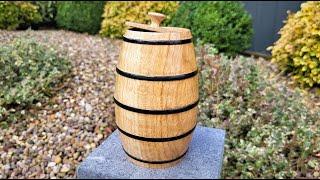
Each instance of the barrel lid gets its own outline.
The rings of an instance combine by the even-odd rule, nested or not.
[[[126,39],[142,40],[157,41],[161,41],[174,40],[172,41],[179,40],[177,41],[185,40],[189,40],[193,37],[189,29],[176,27],[162,27],[160,26],[161,22],[167,17],[163,14],[154,12],[149,12],[148,15],[149,16],[151,20],[151,24],[145,24],[127,21],[125,24],[131,28],[127,30],[123,37]]]

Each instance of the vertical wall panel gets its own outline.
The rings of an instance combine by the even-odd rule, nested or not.
[[[254,36],[252,42],[252,46],[250,50],[256,51],[261,53],[270,54],[266,49],[266,48],[274,43],[279,37],[278,32],[283,25],[283,21],[287,18],[287,10],[294,12],[300,9],[300,4],[305,1],[243,1],[245,8],[251,15],[253,20]]]

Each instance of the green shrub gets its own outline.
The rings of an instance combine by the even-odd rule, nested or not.
[[[56,22],[58,26],[66,29],[81,32],[87,32],[91,34],[95,34],[99,31],[102,18],[103,9],[105,2],[103,1],[60,1],[62,2],[57,2],[57,9]]]
[[[52,90],[57,84],[61,82],[62,78],[69,73],[70,65],[69,61],[62,57],[51,47],[45,47],[32,40],[21,38],[19,38],[7,44],[0,46],[0,123],[2,126],[11,121],[16,121],[21,109],[30,105],[40,100],[44,99],[51,94]]]
[[[281,70],[287,73],[291,73],[293,77],[301,86],[306,87],[312,87],[316,85],[320,85],[320,27],[320,2],[314,1],[315,2],[311,1],[301,4],[301,10],[294,14],[289,14],[288,18],[284,27],[280,31],[281,38],[269,49],[272,49],[272,61],[278,64]]]
[[[251,46],[251,41],[253,33],[252,22],[251,17],[240,2],[224,1],[214,1],[210,2],[185,2],[181,4],[177,12],[172,21],[172,26],[176,26],[183,27],[191,29],[193,35],[195,39],[203,43],[209,43],[214,45],[220,52],[224,52],[228,55],[234,55],[245,50]]]
[[[100,33],[103,36],[107,36],[113,38],[122,37],[122,36],[127,28],[125,25],[125,21],[130,21],[142,23],[149,23],[150,21],[148,16],[148,12],[157,12],[165,14],[166,18],[162,24],[162,26],[168,25],[173,15],[178,7],[178,2],[160,2],[144,1],[142,2],[110,2],[106,3],[104,10],[103,17],[104,18],[102,22]]]
[[[0,29],[14,30],[18,28],[24,29],[28,27],[33,23],[37,23],[41,21],[41,16],[39,12],[38,11],[38,7],[28,2],[10,1],[0,1]]]
[[[39,12],[40,13],[42,17],[42,21],[38,24],[36,25],[53,25],[55,24],[56,8],[56,1],[33,1],[31,2],[37,6],[38,6]]]
[[[239,56],[234,59],[229,59],[224,56],[215,56],[207,53],[209,48],[198,48],[198,54],[202,53],[199,63],[200,71],[200,95],[199,112],[200,110],[199,122],[207,126],[226,129],[226,135],[224,161],[222,175],[225,178],[256,178],[296,178],[300,177],[319,178],[320,159],[314,156],[320,152],[320,109],[316,108],[310,109],[303,103],[305,99],[302,95],[301,89],[291,90],[283,84],[279,83],[276,79],[270,78],[270,72],[262,71],[256,59]]]

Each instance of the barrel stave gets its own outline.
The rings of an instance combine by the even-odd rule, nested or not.
[[[124,41],[122,45],[116,72],[116,89],[114,97],[116,105],[115,110],[116,122],[120,132],[120,137],[123,148],[132,162],[141,166],[153,168],[163,168],[172,166],[179,162],[185,155],[192,137],[193,130],[195,129],[198,110],[197,105],[199,99],[198,88],[198,78],[194,47],[192,43],[190,31],[182,28],[176,28],[176,32],[167,31],[163,33],[134,30],[128,30],[124,36]]]

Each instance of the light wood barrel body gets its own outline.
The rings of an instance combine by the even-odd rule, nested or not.
[[[192,137],[192,133],[196,125],[198,94],[198,74],[195,56],[194,47],[191,40],[191,33],[187,30],[180,29],[180,33],[166,32],[168,33],[150,32],[144,32],[136,28],[127,31],[124,38],[117,67],[115,92],[114,99],[116,105],[115,112],[117,125],[120,132],[120,137],[124,151],[135,164],[146,167],[155,168],[162,168],[172,166],[179,162],[187,152],[188,145]]]

